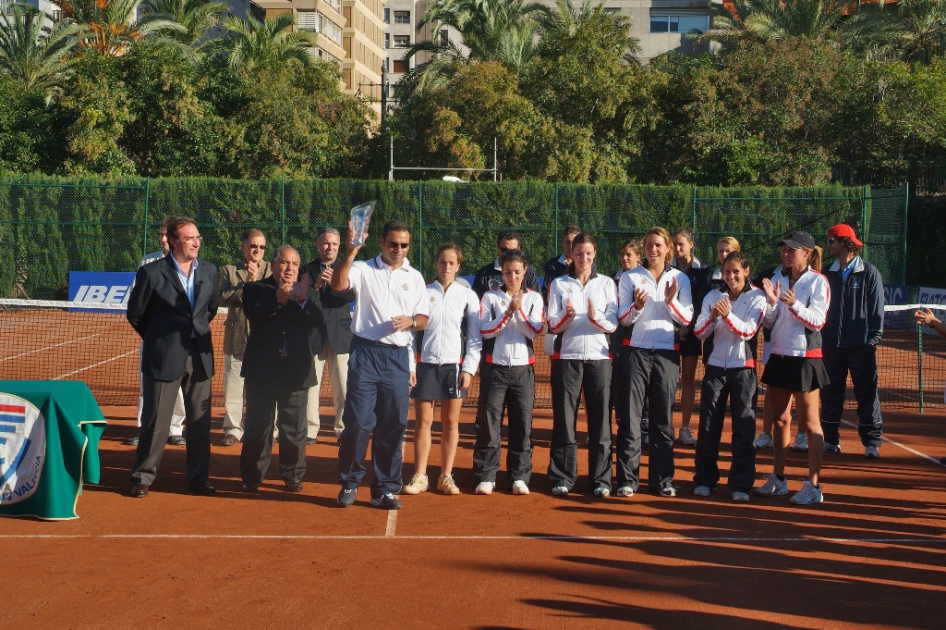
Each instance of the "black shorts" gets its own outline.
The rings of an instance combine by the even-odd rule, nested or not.
[[[430,400],[439,400],[463,398],[467,397],[467,390],[460,390],[461,365],[457,364],[448,364],[440,365],[436,364],[418,363],[416,369],[417,386],[411,389],[410,395],[411,399]]]
[[[678,340],[680,357],[687,356],[693,356],[698,357],[702,355],[702,342],[691,330],[686,339]]]
[[[794,392],[808,392],[820,389],[831,382],[820,358],[797,357],[772,354],[766,364],[761,380],[764,384],[785,389]]]

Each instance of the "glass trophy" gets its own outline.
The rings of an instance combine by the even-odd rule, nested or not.
[[[353,240],[352,244],[359,246],[364,245],[367,238],[368,229],[373,211],[377,203],[376,201],[371,201],[359,205],[352,208],[350,214],[353,236]]]

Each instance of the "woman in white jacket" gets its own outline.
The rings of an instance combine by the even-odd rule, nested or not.
[[[690,284],[685,275],[670,266],[673,251],[670,234],[664,228],[654,227],[647,232],[644,239],[644,265],[625,272],[619,286],[619,322],[625,326],[635,326],[629,344],[631,348],[628,364],[629,427],[619,428],[618,453],[618,496],[631,497],[638,488],[641,446],[640,421],[645,398],[649,405],[649,488],[664,497],[676,497],[674,478],[672,409],[679,377],[680,357],[675,342],[676,326],[687,326],[693,317]]]
[[[701,339],[714,339],[702,384],[700,424],[695,456],[694,495],[708,497],[719,481],[719,448],[725,416],[727,400],[731,400],[732,432],[732,462],[728,479],[728,486],[734,501],[744,502],[749,500],[755,476],[755,449],[753,442],[755,427],[755,413],[753,401],[757,385],[755,366],[756,338],[766,312],[766,298],[763,291],[751,285],[749,259],[740,251],[728,254],[722,268],[722,278],[726,285],[725,289],[714,288],[704,297],[694,333]]]
[[[596,239],[590,233],[579,233],[572,243],[572,259],[566,275],[553,280],[549,291],[548,316],[549,331],[556,334],[553,357],[559,363],[552,377],[553,427],[548,474],[554,496],[565,496],[572,490],[578,479],[577,461],[576,420],[581,395],[584,390],[587,414],[589,461],[589,488],[598,499],[610,496],[612,469],[609,397],[612,366],[609,335],[617,329],[617,297],[614,281],[593,271],[596,248]]]
[[[502,422],[504,405],[508,414],[507,487],[515,495],[528,495],[532,468],[532,449],[531,432],[535,394],[534,355],[533,341],[545,326],[544,305],[541,295],[522,285],[528,266],[526,256],[519,250],[509,250],[503,254],[500,261],[504,282],[501,288],[487,292],[480,303],[480,324],[485,362],[481,375],[480,400],[483,421],[477,426],[477,437],[474,453],[473,472],[478,482],[475,493],[488,496],[495,488],[500,459]]]
[[[436,250],[437,280],[427,285],[429,297],[429,317],[426,329],[417,335],[415,342],[418,352],[416,371],[416,386],[412,389],[411,398],[415,399],[416,422],[414,436],[415,474],[402,491],[406,494],[418,494],[428,489],[427,465],[431,447],[431,429],[435,400],[440,402],[442,427],[441,446],[441,474],[436,488],[446,495],[455,495],[460,493],[452,474],[459,438],[459,422],[462,400],[466,396],[479,363],[482,343],[479,327],[479,302],[473,290],[455,281],[464,257],[461,250],[455,243],[445,243]]]
[[[830,381],[821,360],[822,346],[820,330],[824,326],[829,302],[829,286],[825,277],[815,270],[820,267],[821,252],[808,232],[796,231],[780,241],[782,268],[763,284],[769,306],[764,325],[771,330],[771,353],[761,381],[767,385],[767,397],[771,396],[775,421],[774,441],[775,459],[774,470],[763,485],[754,491],[761,496],[777,496],[789,494],[784,471],[790,437],[791,401],[794,396],[800,428],[807,433],[809,468],[809,475],[801,490],[791,497],[791,502],[798,504],[820,503],[824,500],[819,478],[824,442],[819,413],[819,389]]]

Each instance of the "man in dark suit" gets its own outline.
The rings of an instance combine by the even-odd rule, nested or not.
[[[308,391],[316,382],[309,331],[323,323],[322,310],[314,290],[309,294],[309,279],[306,274],[299,278],[300,260],[298,251],[284,244],[276,252],[271,262],[273,275],[261,281],[245,283],[243,291],[243,309],[251,327],[242,365],[246,396],[246,416],[240,464],[244,492],[255,492],[269,469],[275,412],[278,406],[279,456],[280,471],[289,492],[302,491],[302,478],[305,472],[306,414]]]
[[[491,263],[484,266],[477,271],[471,288],[477,295],[480,300],[487,291],[497,289],[504,284],[500,263],[500,258],[508,250],[522,250],[522,238],[519,233],[510,230],[501,231],[497,238],[497,258]],[[526,288],[539,292],[540,288],[534,267],[530,265],[527,269],[523,283]]]
[[[194,219],[180,217],[167,225],[167,235],[171,250],[170,255],[139,268],[128,303],[127,319],[143,340],[141,361],[143,402],[136,460],[132,468],[132,496],[146,497],[156,475],[169,434],[172,414],[179,388],[183,393],[185,409],[187,478],[189,489],[201,494],[214,494],[214,488],[209,482],[211,391],[211,380],[214,368],[210,323],[218,308],[217,270],[214,265],[198,258],[202,238]]]
[[[340,235],[337,229],[329,227],[320,228],[316,244],[320,256],[302,269],[311,279],[312,287],[317,293],[324,315],[324,324],[311,330],[310,337],[314,357],[314,367],[319,383],[310,390],[307,412],[307,444],[315,444],[320,427],[319,408],[324,369],[330,375],[335,416],[334,429],[337,437],[345,429],[342,418],[347,390],[348,359],[352,337],[350,303],[356,299],[352,290],[336,293],[331,290],[331,281],[335,268],[341,263],[338,257]]]

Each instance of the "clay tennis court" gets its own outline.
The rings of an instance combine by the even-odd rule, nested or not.
[[[921,455],[946,455],[946,415],[886,414],[886,442],[881,460],[864,460],[854,429],[842,427],[843,455],[826,458],[823,474],[826,503],[812,508],[793,507],[783,498],[733,505],[723,486],[709,500],[692,498],[693,449],[677,449],[678,499],[664,499],[643,491],[631,499],[595,500],[588,496],[551,497],[545,475],[552,418],[548,412],[538,413],[534,433],[536,453],[531,495],[522,498],[501,491],[486,497],[472,495],[472,415],[465,411],[456,479],[467,494],[448,498],[432,492],[404,499],[405,509],[390,513],[368,506],[368,490],[362,487],[354,508],[335,508],[337,466],[335,437],[310,447],[303,494],[284,493],[274,462],[267,482],[255,496],[239,493],[238,448],[213,447],[211,474],[218,495],[208,498],[187,493],[183,447],[169,447],[151,495],[143,500],[127,496],[133,450],[119,442],[135,433],[133,408],[106,407],[110,425],[101,443],[102,484],[87,488],[79,503],[80,520],[66,522],[2,519],[0,525],[6,605],[0,611],[0,628],[267,628],[284,627],[355,628],[941,628],[946,607],[945,467]],[[803,475],[805,455],[791,454],[789,476]],[[771,470],[771,449],[759,452],[759,473]],[[214,444],[221,436],[218,409]],[[413,471],[409,445],[405,472]]]

